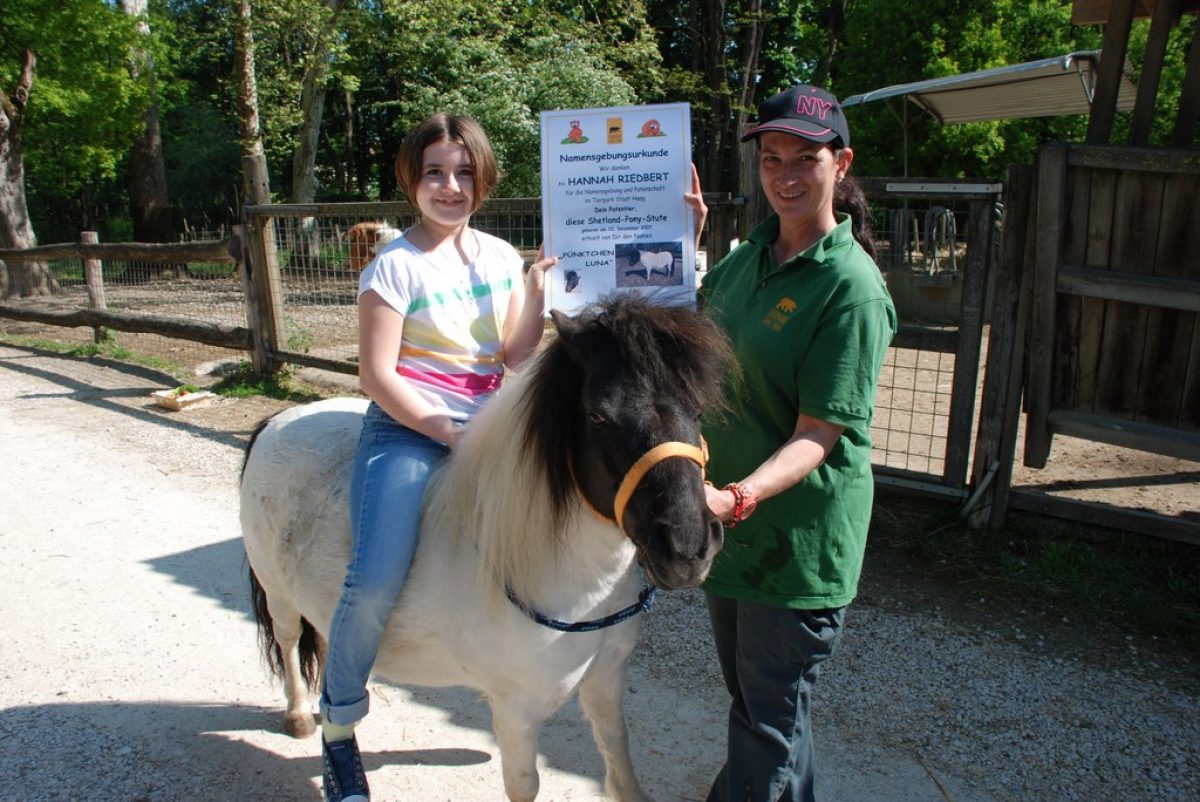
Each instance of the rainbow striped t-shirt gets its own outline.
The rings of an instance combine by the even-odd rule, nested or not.
[[[405,318],[396,370],[436,409],[458,420],[470,419],[500,386],[504,372],[502,342],[503,328],[515,282],[522,281],[523,260],[511,245],[491,235],[472,229],[480,246],[479,255],[468,265],[419,251],[405,235],[386,245],[361,274],[358,293],[373,290]]]

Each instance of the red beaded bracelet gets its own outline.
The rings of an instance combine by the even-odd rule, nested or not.
[[[757,500],[745,485],[737,482],[733,482],[726,485],[723,489],[733,493],[735,501],[732,521],[725,526],[732,528],[749,517],[757,507]]]

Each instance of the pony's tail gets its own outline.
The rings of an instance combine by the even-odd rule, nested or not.
[[[285,675],[284,655],[274,633],[274,623],[269,608],[267,594],[251,567],[248,571],[253,611],[258,633],[258,641],[271,674],[282,681]],[[321,673],[319,637],[315,629],[307,619],[301,618],[302,631],[298,647],[300,675],[310,691],[317,691]]]

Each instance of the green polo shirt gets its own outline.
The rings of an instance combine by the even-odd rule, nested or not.
[[[799,413],[846,427],[824,463],[796,486],[761,503],[749,519],[726,532],[726,542],[703,588],[715,594],[779,607],[814,609],[844,606],[854,599],[862,565],[873,497],[869,434],[879,370],[897,325],[894,307],[877,266],[853,238],[848,216],[840,215],[836,229],[802,253],[778,265],[771,250],[779,234],[779,219],[773,215],[705,276],[700,291],[705,310],[730,336],[744,375],[731,387],[732,411],[706,422],[703,429],[710,450],[709,479],[719,486],[744,479],[792,436]]]

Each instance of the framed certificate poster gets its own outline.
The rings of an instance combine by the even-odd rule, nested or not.
[[[558,265],[548,273],[546,308],[571,313],[611,292],[636,291],[664,304],[694,304],[696,288],[695,243],[691,210],[682,198],[691,186],[690,108],[688,104],[654,105],[542,112],[541,117],[543,222],[545,254],[559,257]]]

